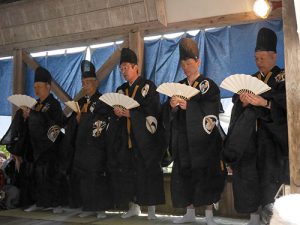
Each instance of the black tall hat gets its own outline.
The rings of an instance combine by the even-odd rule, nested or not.
[[[83,78],[96,78],[95,67],[91,62],[87,60],[83,60],[81,64],[82,79]]]
[[[260,29],[257,36],[257,39],[255,51],[272,51],[276,53],[277,38],[276,33],[272,30],[264,27]]]
[[[124,62],[128,63],[137,64],[137,54],[136,56],[135,52],[128,48],[122,48],[120,60],[120,65]]]
[[[189,38],[182,38],[180,41],[179,46],[180,56],[180,60],[186,60],[191,58],[197,60],[199,57],[199,52],[197,44],[195,41]]]
[[[44,82],[50,84],[52,79],[51,75],[49,71],[42,67],[38,67],[35,71],[34,83],[35,82]]]

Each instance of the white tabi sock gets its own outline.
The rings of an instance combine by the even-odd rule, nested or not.
[[[260,225],[260,218],[259,214],[255,213],[251,213],[250,216],[250,220],[248,224],[246,225]]]
[[[84,211],[78,215],[79,217],[83,218],[94,215],[95,214],[97,213],[93,211]]]
[[[53,208],[53,213],[56,214],[60,214],[64,212],[62,207],[60,206]]]
[[[173,223],[177,224],[186,223],[191,223],[196,221],[195,210],[194,208],[187,208],[187,211],[185,215],[184,216],[173,221]]]
[[[216,225],[218,224],[214,221],[213,216],[213,211],[211,210],[205,210],[205,214],[206,220],[207,225]]]
[[[156,207],[154,206],[148,206],[148,218],[147,216],[148,220],[152,220],[157,219],[157,215],[156,217],[155,212]]]
[[[107,216],[105,212],[106,211],[101,211],[97,212],[97,219],[103,219],[107,217]]]
[[[131,202],[130,204],[129,202],[129,208],[128,212],[125,213],[120,217],[124,219],[129,218],[133,216],[137,216],[141,213],[140,206],[136,204]]]
[[[43,208],[44,207],[39,207],[35,204],[29,207],[24,210],[26,212],[33,212],[38,210],[42,210]]]

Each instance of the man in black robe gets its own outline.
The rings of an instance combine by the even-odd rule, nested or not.
[[[276,50],[277,38],[275,32],[267,28],[262,28],[258,33],[255,51],[255,56],[256,64],[259,71],[252,75],[270,86],[271,90],[261,95],[248,94],[234,95],[233,98],[234,108],[233,106],[229,129],[224,148],[224,157],[233,170],[233,189],[235,209],[241,213],[251,213],[249,225],[255,225],[260,223],[260,218],[258,212],[259,205],[262,207],[262,218],[263,222],[268,223],[272,212],[272,207],[276,194],[283,183],[288,181],[288,153],[287,122],[285,88],[285,75],[284,70],[276,66]]]
[[[218,202],[224,186],[224,168],[223,164],[220,160],[220,155],[222,140],[218,128],[219,118],[220,92],[218,86],[211,80],[198,73],[200,62],[197,44],[192,39],[184,38],[180,42],[180,60],[181,66],[186,76],[180,83],[196,88],[201,92],[187,101],[183,99],[175,96],[166,102],[164,106],[164,125],[167,131],[170,130],[169,138],[170,147],[174,161],[171,178],[171,191],[173,207],[187,208],[186,214],[181,218],[175,220],[174,223],[195,222],[195,207],[206,205],[205,217],[208,225],[215,225],[213,217],[213,204]]]
[[[74,113],[69,120],[66,130],[66,140],[73,142],[65,146],[69,157],[66,161],[67,166],[70,166],[68,162],[72,160],[71,165],[72,169],[71,173],[70,190],[71,200],[70,204],[71,208],[82,208],[82,213],[78,216],[84,217],[96,214],[98,219],[107,217],[104,211],[112,207],[112,200],[110,186],[109,176],[107,172],[107,158],[105,140],[106,131],[109,123],[109,115],[113,111],[98,98],[102,95],[97,91],[98,83],[94,65],[85,59],[81,64],[82,78],[82,85],[85,96],[79,99],[78,103],[80,110],[77,115]]]
[[[51,86],[51,75],[45,68],[39,67],[35,70],[34,87],[35,93],[39,98],[33,109],[26,108],[17,111],[15,116],[9,129],[2,141],[6,142],[8,151],[13,154],[16,161],[17,169],[19,169],[20,175],[21,206],[25,206],[29,204],[36,203],[25,210],[29,212],[44,208],[57,206],[55,189],[53,188],[56,184],[55,178],[57,173],[57,165],[56,161],[58,145],[61,139],[60,130],[63,116],[60,104],[53,96],[50,92]]]
[[[129,211],[121,216],[127,218],[140,214],[140,205],[144,206],[148,206],[148,219],[155,219],[155,205],[162,204],[165,202],[164,196],[163,179],[162,169],[160,163],[162,156],[162,148],[159,141],[158,128],[158,118],[160,107],[159,95],[156,91],[156,87],[154,83],[138,75],[137,56],[130,48],[123,48],[121,54],[120,66],[121,72],[127,82],[117,88],[117,92],[129,96],[138,102],[141,106],[129,110],[115,107],[109,128],[108,142],[107,146],[109,149],[109,166],[112,177],[114,199],[115,205],[122,206],[129,203]]]

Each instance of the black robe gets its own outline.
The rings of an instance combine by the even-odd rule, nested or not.
[[[72,167],[71,172],[71,184],[70,188],[71,198],[70,207],[81,207],[85,211],[101,211],[109,209],[112,207],[112,200],[110,186],[109,175],[107,171],[107,159],[105,137],[107,128],[109,125],[109,117],[111,110],[108,106],[99,100],[101,93],[97,92],[89,99],[86,112],[82,112],[79,124],[77,124],[75,113],[70,119],[66,131],[66,135],[67,139],[64,143],[65,150],[72,161],[67,160],[65,169],[68,170],[70,166]],[[87,100],[85,96],[78,101],[79,106],[82,111]],[[70,145],[72,149],[67,149]],[[71,143],[66,143],[67,141],[71,141]]]
[[[62,133],[60,131],[62,124],[63,115],[60,103],[51,94],[43,101],[39,100],[34,109],[30,113],[28,120],[28,130],[30,138],[30,142],[33,150],[35,186],[36,204],[37,206],[48,207],[56,206],[60,204],[58,194],[56,188],[59,182],[59,175],[57,155],[57,151],[60,143],[63,137]]]
[[[24,120],[21,109],[17,111],[10,127],[3,140],[6,140],[7,148],[10,153],[22,157],[23,161],[20,170],[20,178],[21,206],[25,206],[35,202],[39,206],[46,207],[57,206],[57,194],[54,187],[56,187],[57,183],[58,164],[56,159],[58,146],[62,138],[60,131],[60,128],[62,124],[62,110],[59,102],[51,94],[43,101],[37,100],[37,103],[31,111],[28,119]]]
[[[170,140],[167,140],[174,161],[171,179],[171,191],[173,207],[186,207],[191,204],[195,206],[208,205],[219,201],[221,193],[224,187],[225,173],[224,166],[220,159],[220,153],[222,146],[222,140],[217,127],[220,101],[220,91],[216,84],[211,80],[200,75],[192,85],[201,92],[189,100],[188,99],[186,111],[178,107],[171,109],[169,100],[165,103],[163,111],[164,122],[164,126],[168,134],[165,136]],[[188,85],[187,79],[185,79],[179,82]]]
[[[33,154],[28,131],[28,120],[24,120],[23,116],[23,112],[20,108],[16,113],[8,130],[1,140],[0,143],[2,145],[6,145],[6,149],[12,154],[18,156],[22,158],[22,163],[20,167],[20,170],[18,174],[19,179],[16,185],[20,190],[20,206],[25,206],[30,205],[34,203],[34,195],[33,197],[35,187],[34,182],[34,171]]]
[[[154,83],[139,76],[130,87],[127,81],[117,89],[118,93],[126,94],[135,99],[141,106],[130,110],[130,122],[124,117],[118,118],[112,114],[111,122],[108,131],[108,143],[109,159],[108,157],[109,168],[112,175],[112,181],[115,206],[122,207],[126,207],[130,201],[135,202],[140,205],[152,205],[163,204],[165,201],[164,194],[162,169],[160,164],[163,152],[159,137],[158,128],[158,118],[160,107],[159,96],[157,92]],[[132,144],[129,148],[129,137]],[[130,126],[130,132],[128,132],[128,126]]]
[[[234,106],[232,110],[232,114],[228,133],[225,142],[223,151],[225,160],[233,169],[233,189],[235,208],[239,213],[250,213],[255,212],[260,205],[264,206],[274,202],[274,198],[280,186],[283,182],[288,183],[288,154],[287,121],[285,92],[284,71],[276,66],[271,70],[272,74],[267,83],[272,89],[261,96],[271,102],[271,109],[260,107],[251,106],[243,107],[238,95],[234,95],[233,100]],[[259,71],[252,76],[261,77]]]

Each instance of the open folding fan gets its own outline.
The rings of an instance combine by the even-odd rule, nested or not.
[[[139,103],[133,99],[123,94],[115,93],[107,93],[103,95],[99,98],[99,99],[112,107],[120,107],[126,109],[131,109],[139,106]]]
[[[14,95],[12,95],[8,97],[8,101],[9,101],[16,106],[20,108],[29,107],[27,108],[31,108],[38,102],[33,98],[31,97],[26,95],[16,94]]]
[[[156,91],[170,97],[178,97],[187,100],[194,96],[200,92],[199,90],[195,88],[184,84],[178,83],[163,83],[158,87]]]
[[[78,113],[76,112],[80,112],[80,108],[78,104],[78,102],[74,101],[68,101],[64,103],[75,112]]]
[[[236,74],[228,77],[224,79],[220,85],[220,87],[221,87],[225,89],[238,94],[247,93],[251,93],[257,95],[259,95],[271,89],[269,86],[257,78],[250,75],[240,74]]]

